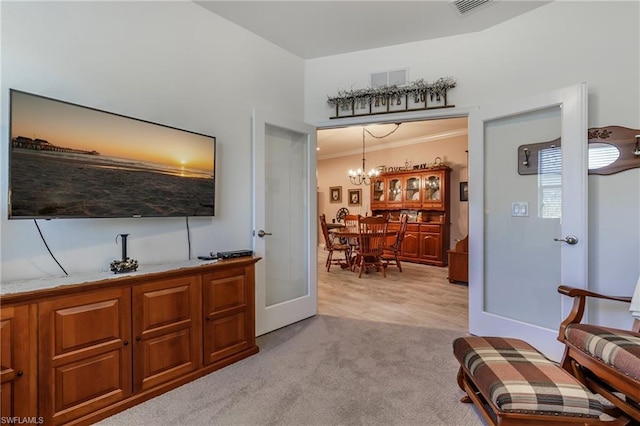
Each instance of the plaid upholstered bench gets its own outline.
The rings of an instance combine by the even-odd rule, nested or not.
[[[462,402],[473,402],[487,422],[494,425],[521,425],[566,424],[571,425],[598,424],[603,408],[599,400],[572,376],[548,359],[544,355],[524,341],[516,339],[493,337],[460,337],[453,342],[453,352],[460,364],[458,375],[458,386],[467,393]]]

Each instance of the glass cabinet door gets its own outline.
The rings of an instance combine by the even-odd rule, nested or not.
[[[403,200],[402,193],[402,183],[400,178],[391,178],[388,182],[387,204],[392,204],[397,203],[401,204]]]
[[[418,176],[410,176],[405,179],[405,204],[410,207],[417,206],[415,207],[420,207],[421,203],[421,195],[420,191],[421,183],[421,178]]]
[[[374,182],[371,187],[371,207],[380,207],[385,205],[385,179],[380,178]]]
[[[440,173],[428,174],[424,179],[424,193],[423,204],[431,208],[436,208],[443,204],[442,177]]]

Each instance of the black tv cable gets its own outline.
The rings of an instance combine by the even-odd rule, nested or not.
[[[42,240],[49,253],[53,259],[58,265],[67,277],[69,275],[67,272],[58,261],[55,256],[54,256],[47,243],[35,218],[34,217],[34,222]]]

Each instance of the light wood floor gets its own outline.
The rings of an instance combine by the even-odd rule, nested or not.
[[[329,273],[326,269],[325,264],[327,253],[323,247],[318,247],[318,313],[323,314],[358,319],[457,330],[468,332],[468,289],[466,285],[452,284],[447,280],[447,268],[402,262],[403,272],[399,272],[396,266],[388,266],[386,279],[380,272],[373,271],[358,278],[358,273],[332,265]]]

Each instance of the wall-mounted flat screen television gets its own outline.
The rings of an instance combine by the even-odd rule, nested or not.
[[[9,215],[10,219],[33,218],[86,218],[214,216],[216,137],[200,134],[71,103],[11,89],[10,96]]]

